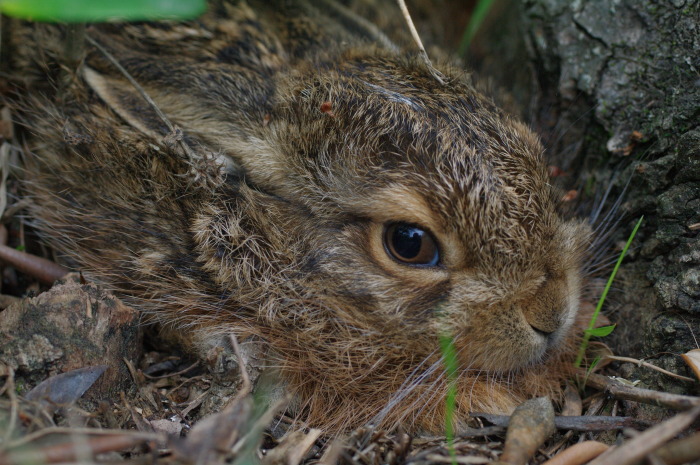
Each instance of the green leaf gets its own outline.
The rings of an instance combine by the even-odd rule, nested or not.
[[[584,330],[586,331],[584,332],[593,337],[603,337],[607,336],[612,333],[616,326],[616,324],[612,324],[614,325],[605,326],[597,328]]]
[[[0,0],[0,12],[9,16],[36,21],[59,22],[133,21],[138,20],[173,19],[181,20],[194,18],[200,15],[206,8],[206,0],[54,0]]]

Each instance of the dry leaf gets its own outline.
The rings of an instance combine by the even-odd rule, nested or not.
[[[693,349],[686,353],[681,355],[681,356],[691,369],[696,377],[700,380],[700,349]]]

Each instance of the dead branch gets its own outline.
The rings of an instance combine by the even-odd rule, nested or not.
[[[555,428],[562,430],[567,430],[581,432],[593,432],[606,431],[627,428],[645,429],[651,425],[644,421],[629,417],[593,416],[557,416],[554,420]],[[495,426],[506,427],[511,417],[504,415],[498,415],[479,413],[472,413],[471,416],[482,418]]]
[[[630,386],[624,384],[612,378],[596,374],[589,374],[586,380],[586,385],[605,392],[608,395],[617,399],[630,400],[643,403],[656,405],[676,410],[687,410],[695,407],[700,406],[700,397],[673,394]]]

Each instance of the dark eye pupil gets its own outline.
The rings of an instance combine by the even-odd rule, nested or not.
[[[394,228],[394,232],[391,239],[394,251],[402,258],[407,259],[412,259],[418,256],[422,247],[423,237],[425,233],[424,231],[413,226],[407,225],[399,225]]]
[[[419,265],[434,266],[438,264],[440,260],[438,248],[436,243],[431,234],[425,229],[409,223],[398,222],[387,225],[384,231],[384,243],[386,251],[391,257],[400,262],[410,265]]]

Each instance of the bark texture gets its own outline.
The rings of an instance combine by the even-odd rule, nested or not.
[[[666,2],[647,0],[597,0],[593,1],[531,0],[522,3],[520,18],[535,79],[533,123],[549,142],[554,164],[577,176],[576,185],[585,198],[601,193],[612,183],[612,197],[623,195],[622,206],[614,216],[622,219],[615,231],[613,244],[625,241],[638,217],[645,215],[643,226],[634,242],[636,246],[622,268],[608,313],[620,326],[609,340],[621,354],[647,358],[670,370],[691,376],[678,355],[697,347],[700,339],[700,88],[700,2],[695,0],[673,0]],[[653,389],[697,391],[697,384],[682,383],[644,370],[630,370],[630,376],[639,377]]]

